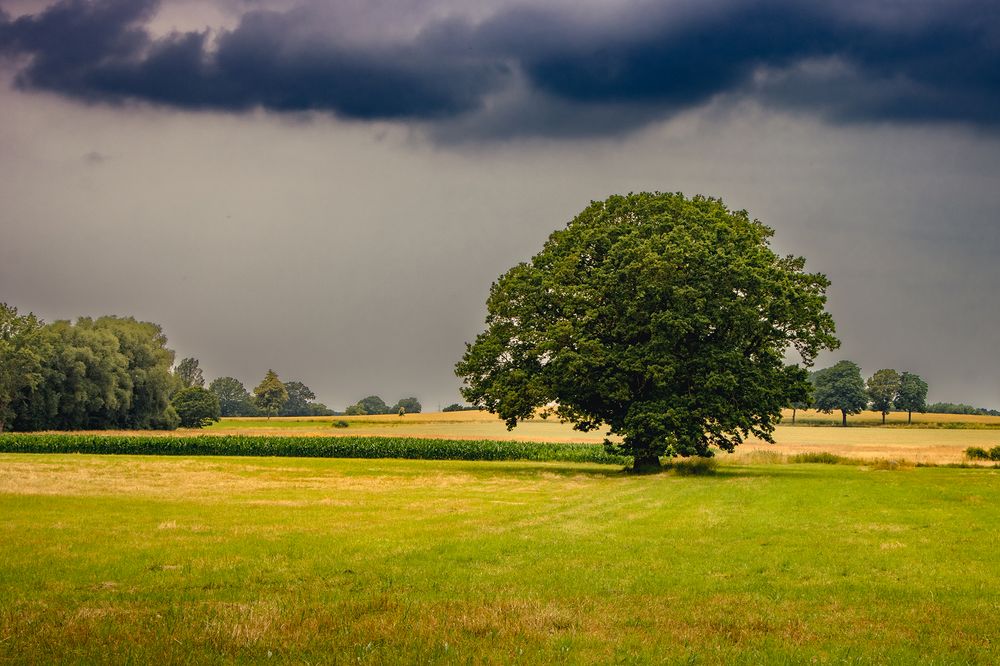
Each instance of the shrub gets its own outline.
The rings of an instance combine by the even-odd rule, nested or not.
[[[841,456],[826,452],[818,452],[816,453],[802,453],[794,455],[789,458],[789,462],[794,463],[808,463],[831,464],[839,464],[848,462],[848,460]]]
[[[980,447],[968,447],[965,451],[965,456],[970,459],[977,460],[975,459],[986,460],[990,459],[990,452]]]
[[[345,428],[349,427],[349,423],[344,420],[337,420],[332,422],[332,427],[337,428]]]
[[[714,474],[718,467],[718,462],[715,458],[701,457],[690,457],[692,458],[681,459],[673,461],[667,466],[677,474],[683,476],[689,476]]]
[[[990,460],[996,461],[1000,461],[1000,446],[995,446],[989,450],[989,456]]]

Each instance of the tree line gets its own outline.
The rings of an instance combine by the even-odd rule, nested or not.
[[[284,382],[270,369],[252,393],[234,377],[218,377],[207,386],[198,359],[184,358],[174,367],[175,352],[167,347],[167,339],[159,325],[126,317],[109,316],[45,323],[31,313],[24,315],[5,303],[0,303],[0,430],[171,429],[179,427],[202,427],[224,416],[319,416],[339,414],[316,400],[314,392],[301,381]],[[422,408],[416,398],[404,398],[391,407],[372,395],[348,409],[365,414],[382,413],[419,412]]]
[[[912,412],[924,413],[929,409],[926,400],[928,385],[919,375],[909,372],[899,372],[894,369],[879,369],[867,381],[862,378],[860,368],[856,363],[846,360],[829,367],[810,373],[811,392],[806,400],[792,403],[794,425],[796,410],[814,407],[826,413],[840,411],[842,415],[842,425],[847,426],[847,417],[869,408],[880,413],[884,425],[887,414],[894,410],[908,412],[908,423],[912,421]]]

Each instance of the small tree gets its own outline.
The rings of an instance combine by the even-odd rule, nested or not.
[[[284,383],[288,394],[288,399],[282,407],[281,414],[285,416],[304,416],[311,414],[311,401],[316,398],[315,393],[307,386],[303,383],[298,381],[292,381]]]
[[[386,403],[378,396],[372,395],[364,398],[353,405],[347,408],[346,413],[349,415],[372,415],[387,414],[391,413],[390,409]]]
[[[177,415],[181,426],[189,428],[201,428],[220,419],[220,406],[218,398],[213,392],[198,386],[192,386],[181,390],[173,397],[171,404]]]
[[[915,411],[923,413],[927,410],[926,400],[928,385],[920,376],[909,372],[902,372],[899,379],[899,388],[896,403],[897,408],[908,412],[908,423],[912,423],[912,413]]]
[[[867,380],[867,394],[873,410],[880,412],[882,416],[882,424],[885,424],[886,416],[892,408],[897,399],[900,386],[900,377],[895,369],[879,369]]]
[[[203,373],[199,366],[199,361],[195,358],[188,357],[183,359],[179,362],[174,370],[174,374],[181,388],[198,387],[204,387],[205,383]]]
[[[270,418],[272,416],[277,414],[288,399],[288,393],[285,386],[280,380],[277,375],[273,370],[269,369],[263,380],[254,390],[254,402],[259,409]]]
[[[858,365],[850,361],[841,361],[833,366],[820,370],[813,374],[812,378],[814,386],[814,400],[816,408],[827,413],[837,410],[842,411],[842,425],[847,426],[847,414],[858,414],[867,407],[868,398]]]
[[[420,413],[422,410],[422,404],[414,397],[402,398],[393,406],[391,411],[398,413],[401,408],[406,413]]]
[[[795,425],[796,421],[796,415],[798,410],[804,410],[808,409],[811,405],[811,397],[810,399],[792,402],[790,405],[793,412],[792,419],[792,425]]]
[[[249,393],[240,381],[232,377],[222,377],[213,380],[209,386],[209,390],[213,392],[219,400],[222,417],[239,416],[252,416],[256,411]]]

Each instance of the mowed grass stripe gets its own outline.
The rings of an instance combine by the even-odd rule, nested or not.
[[[994,620],[1000,607],[996,525],[1000,523],[1000,471],[924,468],[892,472],[840,465],[723,465],[712,477],[631,476],[606,466],[566,463],[1,455],[0,474],[0,660],[40,662],[176,661],[210,663],[250,660],[385,663],[709,662],[714,663],[996,663],[1000,656]]]

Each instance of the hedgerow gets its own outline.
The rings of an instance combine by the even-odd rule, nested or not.
[[[506,461],[521,460],[626,464],[630,459],[607,453],[602,446],[593,444],[408,438],[400,437],[316,437],[224,435],[183,437],[93,434],[8,433],[0,436],[0,453],[85,453],[89,454],[255,456],[349,458],[385,458],[484,461]]]

